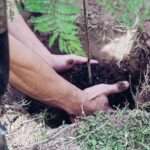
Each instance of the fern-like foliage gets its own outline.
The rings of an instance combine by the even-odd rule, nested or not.
[[[99,3],[105,7],[107,11],[111,12],[114,17],[122,24],[128,27],[132,27],[137,20],[138,25],[141,25],[145,19],[150,19],[150,1],[148,0],[97,0]]]
[[[84,53],[83,49],[82,49],[80,41],[78,36],[78,31],[77,27],[75,23],[77,15],[80,13],[80,9],[74,6],[73,4],[73,0],[25,0],[25,4],[27,11],[37,13],[41,15],[32,18],[31,20],[34,25],[34,29],[40,32],[48,33],[52,33],[51,34],[49,38],[49,46],[53,46],[55,43],[57,39],[59,43],[59,49],[63,52],[68,53],[72,53],[80,55],[83,55]]]

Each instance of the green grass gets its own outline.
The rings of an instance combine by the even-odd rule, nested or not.
[[[104,6],[105,9],[113,15],[116,19],[119,22],[123,25],[130,28],[131,26],[132,28],[135,24],[136,22],[136,25],[141,25],[145,19],[150,19],[150,1],[148,0],[97,0],[97,2]]]
[[[83,120],[79,126],[79,128],[77,131],[76,139],[77,137],[78,142],[83,150],[150,150],[150,114],[144,111],[139,110],[127,111],[129,110],[124,110],[118,112],[114,114],[102,113],[98,113],[94,116],[91,116]]]

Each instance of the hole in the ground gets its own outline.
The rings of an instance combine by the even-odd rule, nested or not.
[[[27,98],[29,102],[29,106],[28,104],[25,108],[31,115],[34,115],[42,113],[46,125],[50,126],[52,128],[56,128],[63,124],[69,124],[71,123],[69,115],[63,110],[58,108],[52,107],[50,107],[46,105],[41,103],[36,100],[29,98]]]
[[[129,72],[121,70],[116,64],[107,64],[103,63],[101,64],[92,64],[93,84],[94,85],[102,83],[105,83],[110,84],[115,83],[119,81],[125,80],[129,81]],[[57,108],[49,107],[48,106],[34,100],[31,100],[31,104],[27,107],[27,111],[32,114],[37,114],[42,112],[46,109],[47,110],[44,120],[45,118],[45,123],[49,126],[53,128],[57,127],[63,124],[64,123],[71,123],[69,116],[66,112],[62,110]],[[127,103],[129,104],[129,108],[133,109],[135,107],[135,103],[132,95],[130,90],[132,87],[133,91],[131,92],[136,92],[136,86],[138,85],[139,79],[138,74],[136,78],[135,76],[131,78],[131,88],[124,92],[117,94],[116,94],[109,96],[109,101],[111,106],[114,107],[120,107],[120,108],[124,107]],[[85,63],[84,65],[78,65],[76,66],[72,69],[68,71],[61,74],[63,77],[81,89],[84,89],[90,86],[88,79],[87,71],[87,67]]]
[[[132,80],[131,81],[131,88],[126,91],[118,94],[114,94],[109,96],[109,101],[111,106],[114,107],[120,107],[120,108],[124,107],[127,103],[129,104],[129,108],[131,108],[131,109],[135,107],[135,105],[133,97],[131,93],[131,89],[133,90],[132,92],[135,93],[136,91],[136,87],[139,83],[139,75],[134,75],[130,80],[130,75],[129,71],[125,71],[117,66],[115,63],[102,63],[98,64],[93,64],[91,65],[92,71],[92,79],[93,83],[94,84],[90,85],[88,78],[87,71],[87,66],[86,64],[80,65],[78,65],[71,70],[61,75],[63,76],[63,77],[81,89],[84,89],[90,86],[98,84],[102,83],[111,84],[121,81],[127,80],[126,81]]]

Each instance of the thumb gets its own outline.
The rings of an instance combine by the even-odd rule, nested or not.
[[[102,92],[104,93],[102,94],[109,95],[122,92],[128,89],[129,87],[129,82],[127,81],[120,81],[116,83],[115,84],[105,85],[105,87],[104,87]]]
[[[74,61],[74,64],[82,64],[87,63],[88,59],[87,57],[84,57],[71,54],[72,55],[68,55],[68,57],[69,59]],[[98,61],[93,59],[91,59],[90,62],[92,64],[98,64]]]

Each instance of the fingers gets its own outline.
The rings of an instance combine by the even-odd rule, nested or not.
[[[125,81],[120,81],[114,84],[108,85],[107,84],[102,86],[104,87],[103,88],[101,92],[106,95],[109,95],[122,92],[128,89],[129,87],[129,82]]]
[[[96,106],[97,104],[96,108],[97,106],[97,111],[104,111],[105,112],[112,111],[112,108],[110,107],[108,98],[104,95],[103,95],[99,97],[97,97],[95,101],[96,101]]]
[[[109,102],[107,96],[103,95],[99,96],[94,99],[88,101],[89,108],[90,106],[91,108],[91,112],[88,113],[92,113],[96,112],[101,111],[105,112],[112,111],[112,108],[110,107]]]
[[[91,98],[89,99],[92,99],[96,97],[101,95],[105,95],[107,96],[113,94],[122,92],[128,89],[129,87],[129,83],[126,81],[122,81],[118,82],[114,84],[101,84],[90,87],[84,90],[85,92],[90,93],[89,97]]]
[[[71,57],[69,58],[73,60],[75,64],[79,64],[86,63],[87,62],[87,58],[85,57],[73,55],[68,56]]]
[[[112,111],[114,110],[110,107],[107,95],[123,92],[125,89],[126,91],[129,87],[129,83],[126,81],[121,81],[119,82],[118,82],[114,84],[102,84],[96,85],[92,87],[88,88],[84,90],[85,94],[86,95],[88,99],[84,104],[86,104],[83,106],[87,106],[87,110],[91,110],[89,112],[87,111],[89,114],[97,111],[102,111],[109,112],[107,111]]]
[[[68,55],[69,59],[68,58],[68,63],[70,63],[70,61],[73,65],[80,64],[87,63],[88,59],[85,57],[73,55]],[[99,62],[97,60],[93,60],[93,59],[89,62],[92,64],[96,64]]]
[[[92,64],[97,64],[100,63],[96,60],[93,59],[89,62]]]

